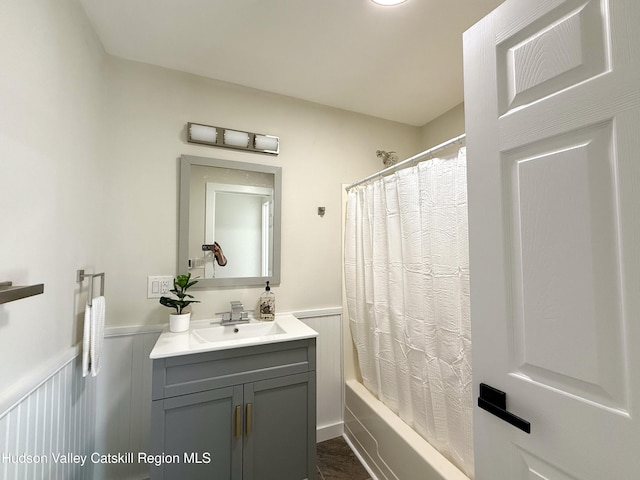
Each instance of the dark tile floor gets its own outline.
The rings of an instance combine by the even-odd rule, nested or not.
[[[338,437],[317,444],[317,460],[318,480],[370,480],[371,477],[361,464],[350,448],[342,437]]]

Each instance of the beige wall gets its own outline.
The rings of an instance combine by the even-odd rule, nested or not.
[[[375,154],[377,149],[396,150],[402,158],[420,150],[420,129],[152,66],[109,57],[108,159],[105,165],[106,208],[104,219],[106,241],[103,252],[110,279],[107,283],[110,325],[150,324],[166,322],[169,310],[146,298],[146,276],[176,273],[177,164],[180,154],[186,154],[281,166],[283,170],[282,248],[282,283],[275,288],[277,311],[304,310],[341,305],[341,187],[384,167]],[[281,152],[277,157],[196,145],[186,144],[184,128],[189,121],[280,136]],[[202,303],[193,306],[193,318],[211,317],[213,313],[228,309],[230,300],[241,300],[247,309],[255,308],[261,288],[227,288],[194,292]],[[325,217],[317,216],[317,206],[327,207]]]
[[[18,284],[45,283],[45,294],[0,306],[0,396],[16,384],[25,372],[40,368],[79,341],[86,289],[80,291],[75,281],[77,268],[106,272],[107,324],[113,325],[166,323],[168,310],[146,296],[147,275],[176,273],[178,157],[187,154],[278,165],[283,167],[282,284],[275,288],[278,311],[304,310],[341,305],[341,187],[383,168],[375,150],[396,150],[402,159],[420,151],[424,140],[421,129],[108,56],[104,52],[81,8],[74,0],[25,1],[0,4],[0,56],[3,71],[0,81],[0,214],[4,225],[0,241],[0,281],[11,280]],[[183,126],[190,121],[279,135],[282,153],[277,157],[186,144]],[[261,288],[231,288],[196,292],[202,303],[194,306],[194,317],[203,318],[228,307],[229,300],[238,299],[253,309]],[[325,217],[317,216],[317,206],[327,207]]]
[[[101,170],[103,145],[104,53],[83,12],[74,0],[21,0],[0,3],[0,209],[0,281],[12,281],[17,285],[44,283],[44,294],[0,305],[0,401],[28,371],[36,369],[68,349],[80,339],[78,330],[82,316],[84,297],[79,296],[75,270],[82,268],[92,271],[101,267],[102,228],[101,217],[103,209]]]
[[[464,104],[462,103],[448,111],[422,127],[421,132],[421,150],[425,150],[462,134],[465,132],[464,109]],[[444,155],[455,152],[457,147],[453,147],[442,151],[439,153]]]

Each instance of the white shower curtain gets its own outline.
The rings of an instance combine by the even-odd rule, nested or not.
[[[352,189],[348,194],[344,261],[349,322],[365,386],[423,437],[469,476],[473,476],[471,354],[466,183],[466,149],[462,148],[457,156],[424,161],[414,167],[406,168],[366,186]]]

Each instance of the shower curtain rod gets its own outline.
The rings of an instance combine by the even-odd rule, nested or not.
[[[366,183],[374,179],[384,176],[411,164],[421,160],[425,157],[435,152],[448,147],[456,143],[462,142],[465,138],[467,134],[462,134],[460,135],[422,152],[416,155],[384,169],[378,172],[356,182],[346,187],[346,191],[348,191],[355,187]]]

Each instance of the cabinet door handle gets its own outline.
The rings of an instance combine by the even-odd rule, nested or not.
[[[247,402],[246,407],[246,435],[248,436],[251,434],[252,430],[252,404]]]
[[[237,405],[235,408],[235,434],[236,438],[240,438],[242,435],[242,409],[241,405]]]

